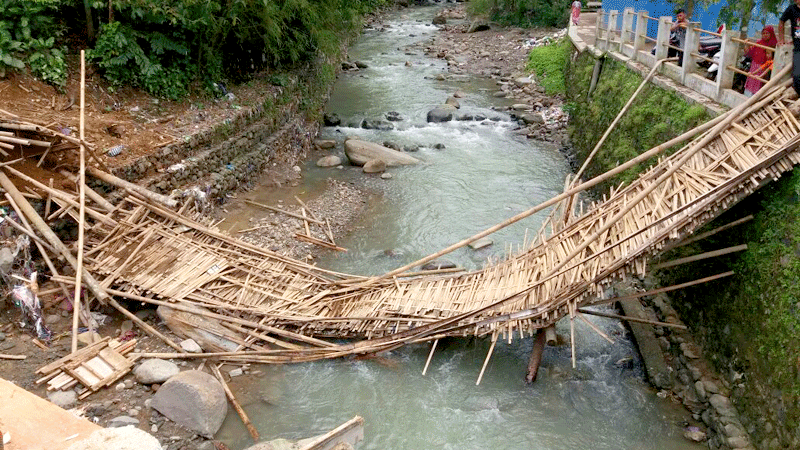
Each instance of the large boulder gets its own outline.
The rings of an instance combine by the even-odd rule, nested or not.
[[[372,159],[374,160],[367,161],[364,165],[362,169],[364,173],[381,173],[386,170],[386,166],[385,162],[379,159]]]
[[[158,440],[150,434],[133,426],[126,426],[119,428],[111,428],[101,429],[94,432],[85,439],[74,443],[67,448],[67,450],[107,450],[111,449],[118,450],[163,450]]]
[[[244,337],[225,327],[218,320],[201,315],[204,312],[211,312],[206,309],[196,305],[185,305],[198,314],[174,309],[161,304],[156,310],[158,315],[172,332],[184,339],[192,339],[205,350],[218,352],[235,351],[239,348],[238,342]]]
[[[453,114],[456,110],[455,106],[449,105],[440,105],[435,108],[427,113],[427,122],[432,122],[434,123],[447,122],[453,119]]]
[[[468,33],[472,33],[491,29],[490,25],[486,19],[482,18],[476,18],[470,25],[467,31]]]
[[[179,367],[173,362],[161,359],[153,358],[145,361],[137,366],[133,371],[133,373],[139,383],[144,384],[160,384],[165,382],[170,378],[180,372]]]
[[[208,438],[212,437],[219,429],[227,413],[227,401],[222,385],[211,375],[201,371],[191,370],[181,372],[171,378],[159,388],[152,400],[151,407],[178,424],[194,431]]]
[[[342,162],[340,157],[335,155],[328,155],[317,160],[316,165],[319,167],[334,167],[340,165]]]
[[[384,161],[388,167],[403,165],[411,165],[419,163],[419,160],[406,154],[375,143],[354,139],[348,139],[345,143],[345,153],[353,165],[362,166],[368,161],[376,159]]]

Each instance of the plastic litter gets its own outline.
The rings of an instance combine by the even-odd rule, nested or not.
[[[23,315],[30,323],[36,331],[37,337],[45,342],[49,342],[52,336],[52,332],[45,325],[40,302],[38,298],[29,287],[19,284],[12,289],[12,298],[22,311]],[[36,278],[36,271],[31,276],[31,283],[34,283]]]
[[[127,147],[124,145],[118,145],[108,149],[106,152],[108,156],[113,157],[118,155],[122,153]]]
[[[180,172],[186,169],[186,165],[182,163],[177,163],[172,165],[167,168],[167,172],[171,173]]]

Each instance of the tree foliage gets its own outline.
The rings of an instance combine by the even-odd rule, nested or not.
[[[78,42],[90,47],[89,56],[112,82],[137,85],[156,95],[171,98],[182,97],[193,81],[216,81],[227,78],[239,81],[260,70],[282,70],[323,57],[329,57],[338,53],[342,36],[357,30],[363,14],[383,4],[387,0],[88,0],[81,2],[62,0],[0,0],[0,7],[4,12],[0,22],[0,70],[21,68],[25,64],[24,57],[48,44],[50,55],[60,56],[53,50],[64,33],[53,33],[53,26],[69,35],[72,43]],[[41,55],[32,62],[50,72],[54,60]],[[25,24],[31,24],[26,35]]]
[[[561,27],[566,26],[569,13],[569,2],[554,0],[471,0],[468,9],[472,15],[484,15],[503,24],[527,27],[536,26],[542,26]]]

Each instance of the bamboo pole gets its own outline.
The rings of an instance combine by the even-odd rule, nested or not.
[[[662,263],[657,264],[651,267],[651,270],[657,270],[672,267],[679,265],[715,257],[721,256],[732,253],[747,250],[747,244],[741,244],[741,245],[729,247],[728,248],[712,251],[677,259]]]
[[[655,74],[659,68],[661,64],[667,61],[677,60],[677,57],[660,59],[655,63],[652,69],[629,99],[609,126],[603,135],[588,156],[581,167],[576,174],[573,180],[573,183],[577,181],[583,173],[597,152],[603,144],[622,117],[627,111],[644,87]]]
[[[215,376],[220,382],[226,395],[248,430],[254,441],[257,442],[260,438],[259,434],[242,407],[239,403],[220,372],[219,367],[211,363],[210,368]]]
[[[610,313],[595,311],[584,308],[579,308],[576,310],[580,313],[599,316],[602,317],[618,319],[633,322],[680,329],[684,330],[688,328],[685,325],[642,319]]]
[[[430,363],[432,359],[434,353],[439,341],[439,339],[435,339],[433,343],[427,359],[424,368],[422,372],[422,376],[425,376]]]
[[[47,225],[44,221],[11,181],[5,173],[0,172],[0,184],[15,201],[24,214],[32,224],[45,238],[53,248],[57,249],[70,265],[77,269],[77,262],[70,251]],[[104,303],[108,297],[107,293],[102,289],[97,281],[87,270],[82,273],[83,281],[101,303]]]
[[[621,297],[616,297],[608,299],[604,299],[596,302],[591,302],[591,305],[598,305],[618,302],[619,301],[637,299],[642,297],[654,295],[680,289],[687,287],[712,281],[733,275],[734,271],[730,271],[680,284],[660,288],[653,290]]]
[[[490,348],[488,352],[477,380],[476,382],[476,386],[480,384],[481,381],[490,359],[494,350],[496,343],[498,339],[499,332],[495,331],[492,335]]]
[[[312,218],[305,218],[301,215],[288,211],[275,207],[270,206],[250,200],[244,200],[245,203],[275,212],[282,213],[291,217],[315,223],[319,225],[324,225],[324,222],[319,221]]]
[[[103,181],[116,187],[134,192],[146,198],[165,205],[170,208],[176,207],[178,203],[177,200],[168,197],[157,193],[136,184],[128,182],[102,170],[92,167],[88,167],[87,170],[93,176]]]
[[[85,192],[84,188],[85,170],[85,146],[81,143],[79,147],[80,172],[79,173],[79,206],[78,239],[73,310],[71,350],[73,354],[77,351],[78,347],[77,335],[80,310],[81,307],[80,298],[82,284],[81,281],[83,269],[84,220],[85,212]],[[80,106],[79,134],[82,142],[83,142],[85,134],[85,52],[82,48],[80,52],[81,61]],[[90,329],[88,335],[93,336],[94,330]]]

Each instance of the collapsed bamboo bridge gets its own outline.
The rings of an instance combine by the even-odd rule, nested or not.
[[[110,303],[181,353],[182,348],[123,308],[114,298],[146,302],[181,312],[186,325],[236,344],[236,348],[206,348],[204,356],[239,362],[288,363],[378,352],[417,342],[433,342],[445,336],[492,336],[492,340],[524,338],[565,318],[580,317],[580,308],[604,301],[604,285],[649,270],[648,262],[655,256],[693,236],[695,231],[767,182],[778,178],[800,161],[800,124],[797,118],[797,102],[784,70],[747,102],[700,127],[655,148],[605,174],[588,181],[569,183],[564,193],[509,220],[424,259],[381,276],[361,277],[338,273],[294,260],[230,237],[192,218],[187,203],[177,211],[129,187],[129,194],[115,206],[97,202],[88,206],[87,238],[82,248],[86,285],[101,301]],[[554,209],[542,230],[519,252],[498,263],[467,273],[420,274],[407,271],[535,212],[554,205]],[[580,192],[654,156],[659,161],[632,183],[612,190],[600,200],[587,205],[577,200]],[[57,202],[74,203],[74,195],[37,185]],[[659,153],[682,142],[684,146],[667,157]],[[25,178],[9,164],[3,168],[12,176]],[[69,284],[69,278],[55,274],[54,280]],[[11,194],[15,187],[4,182],[3,187]]]

